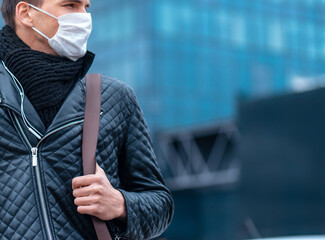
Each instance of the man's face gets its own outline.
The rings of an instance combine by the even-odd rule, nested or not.
[[[87,12],[87,10],[90,6],[90,0],[44,0],[42,5],[38,7],[55,16],[58,17],[65,14],[74,13],[82,13]],[[47,15],[35,9],[31,8],[30,10],[33,14],[33,23],[34,27],[46,35],[47,37],[52,38],[58,30],[58,21],[54,18]],[[43,37],[39,35],[35,35],[42,45],[43,44],[48,45],[48,40]]]

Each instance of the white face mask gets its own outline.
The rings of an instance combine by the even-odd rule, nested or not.
[[[33,5],[29,4],[33,8],[46,14],[58,20],[59,27],[55,35],[51,39],[34,27],[31,28],[48,40],[49,44],[55,52],[59,55],[63,57],[67,57],[73,61],[75,61],[84,56],[87,50],[87,42],[91,32],[92,28],[92,19],[90,13],[75,13],[65,14],[57,17]]]

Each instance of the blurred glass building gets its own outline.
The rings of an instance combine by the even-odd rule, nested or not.
[[[94,21],[94,29],[90,42],[89,49],[97,53],[96,63],[92,70],[110,75],[127,82],[134,88],[139,98],[148,122],[152,131],[181,126],[196,125],[234,116],[236,112],[236,104],[239,97],[261,96],[293,90],[298,90],[323,84],[322,74],[325,57],[325,38],[324,23],[325,1],[321,0],[172,0],[160,1],[156,0],[99,0],[91,2]]]
[[[93,3],[94,31],[89,45],[90,49],[97,53],[97,59],[92,71],[104,73],[125,81],[135,89],[151,131],[155,132],[170,129],[178,134],[179,129],[199,127],[217,123],[221,120],[235,119],[237,112],[237,105],[240,99],[257,98],[320,87],[325,85],[324,67],[325,59],[325,1],[321,0],[158,0],[99,0]],[[231,240],[255,237],[243,219],[252,216],[258,230],[262,230],[262,235],[309,233],[318,233],[323,222],[318,214],[314,214],[315,209],[307,208],[302,204],[299,210],[313,214],[318,217],[309,217],[308,223],[303,220],[304,214],[293,215],[297,210],[285,211],[272,219],[267,217],[275,215],[276,210],[287,209],[286,203],[277,207],[259,204],[266,211],[260,211],[260,215],[254,213],[246,215],[236,184],[231,187],[199,192],[174,192],[176,210],[173,223],[165,235],[169,239],[216,239]],[[195,165],[199,155],[192,154],[193,145],[184,143],[178,139],[169,143],[178,151],[182,151],[185,157],[182,164],[177,164],[177,157],[169,160],[176,162],[175,167],[185,168],[192,162],[191,170],[196,167],[206,173],[206,165]],[[289,196],[291,203],[297,201],[294,196]],[[189,142],[188,131],[185,135],[185,141]],[[290,218],[303,219],[295,222]],[[201,145],[206,146],[208,142],[203,141]],[[161,161],[164,170],[166,165]],[[186,152],[186,146],[191,150]],[[194,179],[200,179],[194,174]],[[286,215],[290,211],[291,217]],[[215,175],[214,180],[219,178]]]

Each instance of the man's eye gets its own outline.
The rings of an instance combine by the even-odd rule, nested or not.
[[[74,4],[66,4],[65,7],[73,8],[74,6]]]

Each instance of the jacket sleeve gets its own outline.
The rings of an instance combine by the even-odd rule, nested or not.
[[[137,240],[151,239],[159,235],[164,231],[170,223],[173,215],[174,207],[170,191],[166,188],[156,160],[148,130],[143,115],[136,98],[132,90],[128,89],[131,103],[130,106],[131,112],[128,121],[127,131],[125,137],[124,143],[119,161],[119,175],[121,182],[121,189],[119,189],[123,195],[125,199],[127,215],[127,220],[126,224],[115,224],[115,231],[118,231],[117,236],[127,239]]]

